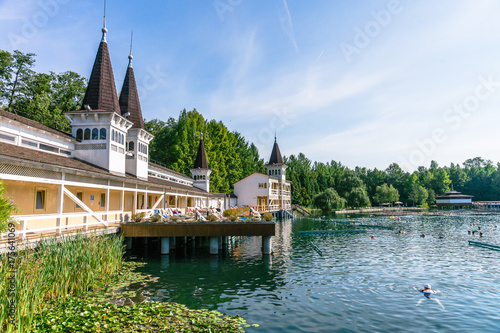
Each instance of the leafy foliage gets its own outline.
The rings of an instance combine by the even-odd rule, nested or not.
[[[11,204],[11,200],[7,194],[4,186],[2,182],[0,180],[0,232],[5,232],[8,228],[8,224],[11,220],[11,214],[17,210],[16,206],[12,203]]]
[[[35,54],[31,53],[25,54],[17,50],[12,54],[0,49],[0,107],[47,125],[63,131],[70,131],[70,123],[62,113],[78,109],[85,93],[86,87],[86,80],[75,72],[68,71],[63,73],[57,74],[53,72],[47,73],[37,73],[31,69],[35,62]]]
[[[244,177],[254,172],[264,172],[264,162],[259,156],[256,146],[247,142],[239,132],[230,132],[222,122],[213,120],[208,121],[195,109],[188,111],[184,110],[179,113],[178,119],[171,118],[166,122],[156,119],[146,121],[145,126],[155,137],[150,146],[150,153],[152,161],[161,163],[176,171],[189,175],[196,157],[201,133],[202,133],[209,167],[212,171],[210,178],[210,191],[215,192],[232,192],[232,184]]]
[[[314,197],[314,201],[313,203],[315,207],[320,209],[324,212],[331,212],[331,211],[344,208],[346,204],[346,199],[340,197],[334,188],[329,188],[324,191],[318,194]]]

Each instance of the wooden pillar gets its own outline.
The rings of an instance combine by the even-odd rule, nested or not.
[[[262,236],[262,252],[264,255],[268,255],[272,253],[272,247],[271,236]]]
[[[214,236],[210,237],[210,254],[214,255],[218,254],[219,246],[218,247],[219,239],[217,236]]]
[[[126,246],[126,250],[131,250],[132,248],[132,237],[127,237],[125,238]]]
[[[125,191],[123,188],[121,191],[120,208],[121,213],[120,214],[120,219],[122,223],[124,220],[124,199]]]
[[[63,218],[62,214],[63,214],[64,194],[64,188],[65,188],[63,184],[58,185],[58,194],[57,209],[58,217],[56,220],[56,228],[57,226],[56,233],[57,235],[61,235],[62,231],[62,226]],[[63,175],[63,181],[64,179],[64,173]]]
[[[164,255],[169,254],[170,248],[169,241],[169,237],[161,237],[161,254]]]

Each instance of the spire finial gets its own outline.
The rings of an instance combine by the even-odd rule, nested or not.
[[[131,68],[132,68],[132,60],[133,58],[132,53],[133,37],[133,29],[131,32],[130,52],[130,53],[128,57],[129,61],[129,63],[128,67]]]
[[[102,42],[106,42],[106,34],[108,30],[107,31],[106,24],[106,17],[105,19],[106,11],[106,0],[104,0],[104,8],[103,23],[102,34],[103,32],[102,41]]]
[[[452,181],[451,186],[451,191],[454,192],[453,183]]]
[[[200,132],[200,140],[203,140],[203,132]]]
[[[276,128],[275,131],[275,144],[277,142],[276,133]]]

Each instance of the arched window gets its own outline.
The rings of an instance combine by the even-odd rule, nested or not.
[[[96,128],[95,127],[92,131],[92,140],[97,140],[98,138],[98,129]]]
[[[124,144],[124,134],[121,134],[121,142],[119,143]]]
[[[130,144],[129,145],[128,150],[130,151],[134,151],[134,142],[132,141],[128,143]]]
[[[83,140],[83,129],[77,129],[76,134],[76,139],[80,141]]]
[[[146,145],[144,145],[144,155],[145,153],[147,156],[148,151],[147,153],[148,149],[148,146]]]
[[[115,141],[115,130],[112,130],[112,134],[111,139],[113,141]]]
[[[91,130],[88,128],[86,128],[84,132],[84,140],[90,140],[91,134]]]
[[[100,138],[101,140],[106,139],[106,130],[105,128],[101,128],[100,131]]]

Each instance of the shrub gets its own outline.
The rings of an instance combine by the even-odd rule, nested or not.
[[[267,212],[263,214],[263,216],[264,220],[268,222],[273,220],[273,217],[271,213]]]
[[[208,221],[212,222],[216,222],[217,221],[217,217],[214,215],[212,214],[208,216]]]
[[[144,217],[144,213],[138,213],[140,214],[135,214],[131,216],[131,220],[135,222],[141,222]]]
[[[0,180],[0,232],[4,232],[7,231],[8,227],[8,223],[11,222],[11,215],[12,213],[17,211],[17,210],[16,206],[12,203],[5,190],[4,186]]]
[[[179,218],[180,217],[174,216],[173,216],[169,219],[173,222],[178,222]]]
[[[233,222],[237,221],[238,217],[236,215],[232,215],[231,217],[230,215],[230,220]]]
[[[153,222],[159,222],[161,220],[161,216],[159,215],[153,215],[152,217],[151,215],[150,221]]]

